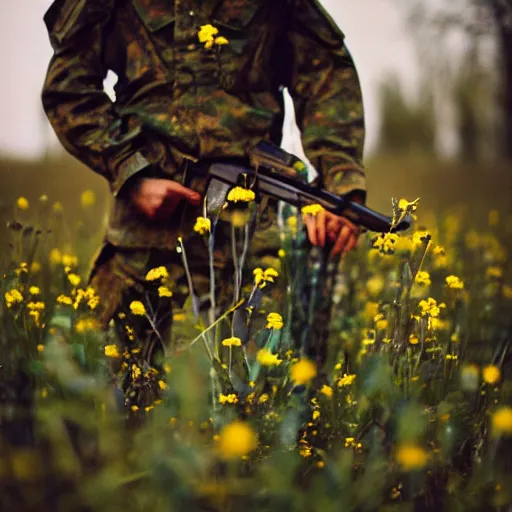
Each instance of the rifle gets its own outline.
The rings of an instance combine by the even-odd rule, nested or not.
[[[319,204],[327,210],[337,215],[345,217],[355,224],[370,231],[381,232],[394,232],[408,229],[412,223],[412,218],[407,214],[394,223],[393,218],[375,211],[361,204],[350,200],[345,196],[339,196],[307,183],[297,170],[306,167],[300,159],[267,141],[261,141],[250,154],[250,166],[226,163],[214,163],[209,167],[208,188],[214,181],[234,186],[241,185],[254,191],[258,200],[264,195],[290,204],[299,208],[311,204]]]

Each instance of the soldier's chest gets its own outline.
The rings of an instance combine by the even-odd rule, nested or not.
[[[258,12],[269,6],[271,0],[130,0],[138,14],[150,30],[157,31],[172,24],[175,41],[189,39],[196,35],[200,27],[206,25],[220,26],[226,30],[240,31],[245,29]]]

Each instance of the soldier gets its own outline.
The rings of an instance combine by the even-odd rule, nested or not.
[[[50,63],[42,95],[44,109],[60,141],[69,152],[108,181],[113,198],[104,247],[97,260],[91,281],[100,295],[104,325],[137,297],[147,297],[159,325],[141,325],[150,338],[156,326],[160,337],[170,329],[169,299],[160,296],[145,278],[148,269],[165,264],[177,288],[184,280],[182,264],[175,250],[177,237],[189,233],[200,210],[206,166],[215,161],[245,161],[249,150],[264,138],[280,143],[283,114],[281,86],[288,86],[294,101],[305,153],[319,173],[318,184],[337,194],[351,194],[364,202],[365,180],[362,165],[364,130],[362,99],[356,70],[342,33],[317,0],[56,0],[44,17],[55,54]],[[332,242],[332,256],[351,250],[356,244],[359,230],[347,220],[325,212],[307,221],[308,236],[313,245],[325,246],[326,238]],[[206,258],[203,242],[190,239],[191,273],[200,277]],[[115,103],[103,92],[103,81],[109,69],[118,74]]]

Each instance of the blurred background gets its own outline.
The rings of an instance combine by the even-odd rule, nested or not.
[[[325,6],[342,29],[359,71],[364,95],[367,127],[366,162],[369,184],[369,205],[390,211],[392,197],[422,198],[423,205],[436,210],[464,205],[478,217],[485,216],[488,207],[508,211],[510,203],[510,173],[507,162],[512,153],[512,28],[510,0],[455,0],[448,3],[434,0],[322,0]],[[43,194],[62,202],[70,214],[82,191],[87,188],[96,191],[100,202],[96,222],[103,222],[107,189],[103,181],[64,153],[47,122],[40,103],[40,92],[51,50],[42,17],[51,0],[2,0],[0,7],[0,34],[2,79],[0,83],[0,172],[2,183],[1,205],[6,209],[18,195],[35,198]],[[113,77],[108,78],[105,89],[111,90]],[[284,128],[288,135],[292,133],[288,122]]]

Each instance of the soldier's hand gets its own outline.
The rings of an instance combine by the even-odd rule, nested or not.
[[[177,182],[168,179],[150,178],[143,178],[131,192],[130,196],[132,202],[140,212],[150,219],[155,220],[165,220],[172,216],[179,204],[184,200],[193,205],[198,206],[201,200],[201,195],[191,189],[185,187]]]
[[[360,231],[358,227],[344,217],[335,215],[325,210],[321,210],[316,216],[308,215],[304,216],[306,226],[309,240],[315,246],[325,247],[327,241],[332,248],[328,257],[333,257],[339,254],[343,254],[350,251],[356,247]]]

